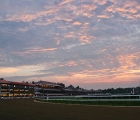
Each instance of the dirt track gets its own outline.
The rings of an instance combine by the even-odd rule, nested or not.
[[[0,100],[0,120],[26,120],[24,119],[31,120],[46,120],[44,119],[51,120],[139,120],[140,118],[140,107],[110,107],[92,106],[76,105],[56,104],[52,104],[48,103],[44,104],[38,102],[34,102],[34,100],[32,99],[14,99],[12,100]]]

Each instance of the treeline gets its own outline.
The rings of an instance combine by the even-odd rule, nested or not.
[[[106,93],[111,94],[140,94],[140,87],[130,87],[128,88],[115,88],[117,89],[113,88],[103,89],[99,89],[97,90],[101,92],[100,93],[108,94]],[[65,86],[65,84],[61,83],[57,83],[62,86],[64,87],[62,88],[76,89],[80,89],[85,90],[83,88],[79,87],[80,86],[74,87],[73,85]],[[94,90],[93,88],[92,90]]]
[[[121,93],[122,94],[139,94],[140,92],[140,87],[134,87],[130,88],[115,88],[117,89],[111,88],[101,90],[102,93],[106,93],[117,94]]]

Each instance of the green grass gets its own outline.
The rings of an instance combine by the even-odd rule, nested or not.
[[[39,101],[45,102],[58,103],[73,104],[89,105],[100,105],[115,106],[140,106],[140,101],[116,101],[118,100],[114,101],[109,101],[111,100],[105,101],[99,101],[101,100],[94,101],[87,99],[88,100],[79,99],[81,100],[77,99],[49,99],[48,102],[45,98],[44,100],[42,99],[36,99]]]
[[[32,99],[13,99],[9,100],[0,100],[0,120],[139,120],[140,118],[140,107],[110,107],[96,106],[78,105],[58,104],[44,103],[34,102],[34,100]]]

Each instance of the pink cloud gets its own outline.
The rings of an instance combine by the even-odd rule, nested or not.
[[[94,0],[94,2],[96,2],[101,5],[102,5],[106,4],[107,0]]]
[[[34,48],[34,49],[23,51],[25,52],[10,52],[13,54],[23,55],[28,54],[38,53],[49,52],[57,50],[57,48]]]
[[[73,25],[81,25],[83,23],[81,23],[77,21],[78,22],[74,22]]]

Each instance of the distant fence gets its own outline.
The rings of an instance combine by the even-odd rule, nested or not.
[[[14,99],[27,98],[35,98],[33,97],[0,97],[0,99]]]
[[[81,104],[96,105],[108,105],[117,106],[115,105],[120,106],[140,106],[140,95],[111,95],[109,96],[53,96],[38,98],[35,99],[38,101],[46,102],[59,103],[75,104]]]
[[[94,101],[98,100],[102,100],[105,101],[109,99],[110,100],[115,100],[113,99],[117,100],[115,99],[120,100],[124,100],[124,99],[129,101],[130,99],[130,101],[133,100],[140,100],[140,95],[103,95],[105,96],[99,95],[94,95],[92,96],[88,95],[85,95],[81,96],[48,96],[42,97],[44,96],[40,97],[36,97],[36,98],[40,98],[44,99],[48,98],[49,99],[60,99],[58,100],[63,99],[61,100],[68,99],[72,99],[81,100],[79,99],[84,100],[86,99],[87,100],[91,99],[89,100],[96,100]]]

